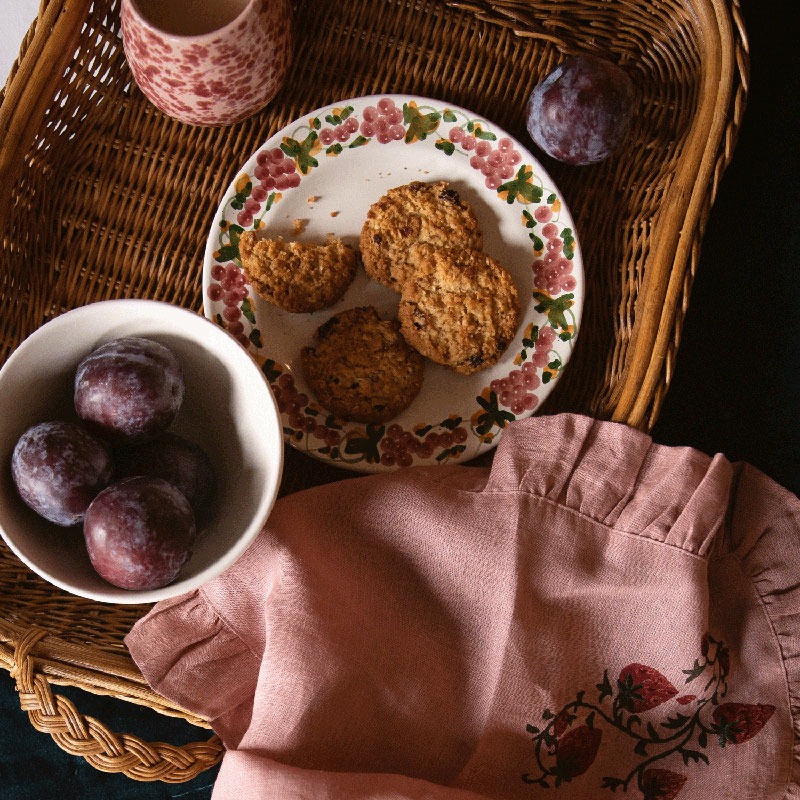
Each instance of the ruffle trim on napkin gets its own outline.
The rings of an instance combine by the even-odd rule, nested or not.
[[[624,425],[568,414],[541,416],[511,424],[505,432],[495,456],[487,491],[525,491],[571,509],[613,529],[635,534],[676,547],[702,557],[708,556],[724,520],[732,471],[730,463],[721,455],[712,458],[692,448],[678,448],[654,444],[647,434]]]
[[[229,628],[203,597],[200,591],[196,590],[161,602],[145,617],[137,622],[125,638],[125,644],[137,657],[137,663],[151,688],[191,711],[206,716],[228,749],[237,746],[249,723],[260,664],[260,660],[240,637]],[[183,643],[179,652],[175,650],[175,642]],[[192,673],[192,681],[182,680],[188,673]],[[182,669],[174,669],[179,661]]]
[[[785,669],[794,736],[793,751],[788,764],[787,798],[800,798],[800,500],[749,464],[736,464],[733,497],[724,548],[736,557],[758,593],[777,640]]]

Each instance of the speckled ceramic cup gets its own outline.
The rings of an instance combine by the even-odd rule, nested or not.
[[[275,95],[283,83],[292,54],[290,0],[122,0],[121,17],[124,50],[137,84],[145,96],[164,113],[183,122],[196,125],[226,125],[241,121],[264,107]]]

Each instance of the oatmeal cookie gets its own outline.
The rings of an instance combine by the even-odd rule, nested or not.
[[[259,239],[253,231],[244,231],[239,240],[239,250],[243,269],[250,283],[259,296],[289,312],[312,312],[331,305],[339,300],[353,280],[356,272],[356,252],[330,233],[324,245],[286,242],[280,237],[273,239]]]
[[[462,374],[470,374],[496,363],[514,337],[519,323],[520,310],[517,290],[508,271],[484,253],[475,250],[443,249],[422,245],[413,249],[409,256],[415,275],[404,286],[398,313],[402,333],[407,342],[423,355]]]
[[[422,357],[408,345],[400,334],[398,320],[384,321],[371,306],[349,309],[335,315],[317,329],[314,335],[315,345],[301,349],[301,358],[304,377],[321,404],[339,417],[362,422],[380,423],[391,419],[410,404],[421,388],[424,365]]]
[[[482,235],[473,211],[445,181],[426,183],[416,181],[409,184],[393,188],[371,206],[361,232],[359,245],[366,271],[369,277],[399,292],[408,277],[409,265],[407,257],[410,247],[419,244],[430,244],[440,247],[463,248],[480,250],[482,246]]]

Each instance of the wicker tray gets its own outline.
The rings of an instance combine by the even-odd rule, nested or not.
[[[44,0],[0,100],[0,364],[31,331],[59,313],[88,302],[115,297],[154,297],[201,311],[201,267],[208,222],[234,171],[267,136],[308,110],[345,97],[384,92],[404,92],[445,99],[478,112],[524,139],[523,105],[534,84],[569,52],[595,52],[612,58],[631,71],[642,91],[642,107],[623,151],[603,164],[577,169],[546,163],[575,214],[586,266],[587,295],[582,332],[567,370],[546,404],[545,412],[577,411],[647,429],[655,422],[671,377],[706,219],[735,142],[747,91],[748,47],[737,0],[353,0],[347,3],[300,0],[294,4],[298,36],[293,68],[283,90],[265,111],[246,122],[224,129],[194,129],[165,118],[140,95],[125,62],[119,35],[119,0]],[[115,734],[52,691],[53,684],[68,684],[145,705],[208,728],[208,724],[150,691],[127,653],[121,639],[146,608],[102,605],[70,596],[41,581],[0,544],[0,664],[15,676],[22,706],[37,729],[50,733],[59,745],[103,770],[122,772],[139,780],[187,781],[221,757],[219,739],[178,747]],[[282,493],[346,475],[289,450]]]

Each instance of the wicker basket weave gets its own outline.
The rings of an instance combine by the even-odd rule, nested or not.
[[[201,310],[201,259],[210,217],[235,170],[271,134],[307,111],[344,97],[398,91],[440,98],[474,110],[524,139],[523,107],[531,88],[569,52],[594,52],[612,58],[630,71],[641,91],[641,111],[621,153],[601,164],[579,169],[547,164],[575,216],[586,266],[587,294],[582,331],[569,367],[548,401],[546,411],[577,411],[647,429],[654,423],[670,381],[706,219],[735,143],[747,92],[748,47],[737,0],[352,0],[346,3],[300,0],[295,3],[297,46],[291,73],[281,93],[261,114],[228,129],[191,128],[166,118],[145,100],[132,81],[119,39],[119,0],[42,0],[39,17],[27,34],[0,103],[0,364],[28,334],[58,313],[92,301],[121,297],[150,297]],[[149,690],[121,641],[145,607],[103,605],[65,594],[40,580],[0,544],[0,664],[15,676],[22,706],[37,729],[48,732],[65,751],[83,756],[100,770],[120,772],[141,780],[185,781],[217,762],[222,754],[219,739],[178,747],[114,733],[51,690],[54,684],[67,684],[125,699],[208,728],[208,724]],[[342,471],[288,451],[282,493],[344,476]]]

